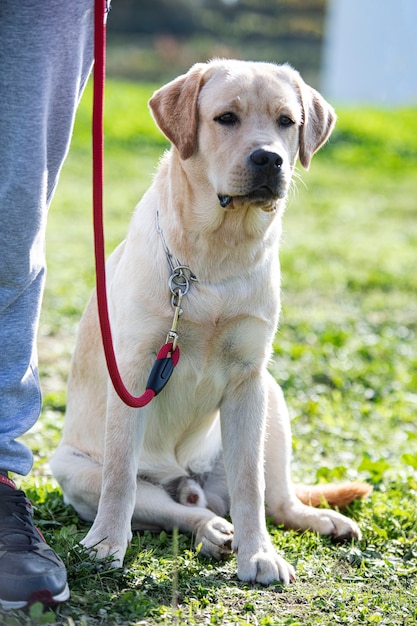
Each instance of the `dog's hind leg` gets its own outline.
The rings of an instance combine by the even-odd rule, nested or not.
[[[57,449],[50,461],[50,466],[54,476],[62,488],[65,503],[72,505],[80,517],[87,521],[93,521],[96,515],[101,490],[102,476],[102,465],[98,464],[90,457],[73,447],[61,444]]]
[[[134,513],[132,519],[132,529],[136,530],[171,531],[176,527],[182,532],[191,532],[195,538],[195,545],[203,555],[222,560],[231,554],[231,544],[233,536],[233,525],[210,510],[201,506],[187,506],[173,500],[163,487],[138,479]],[[63,491],[65,502],[73,506],[80,517],[87,521],[95,521],[101,492],[103,467],[85,454],[67,445],[60,445],[50,462],[51,468]]]
[[[282,524],[286,527],[302,531],[310,529],[324,535],[329,535],[336,539],[361,538],[360,530],[355,522],[335,511],[327,509],[316,509],[303,503],[298,499],[290,477],[291,439],[290,423],[286,405],[281,388],[269,374],[267,433],[265,445],[266,503],[266,514],[274,519],[275,523]]]
[[[212,468],[205,476],[202,482],[202,485],[207,502],[207,507],[223,518],[230,511],[230,499],[224,464],[223,453],[222,451],[217,458]]]
[[[162,530],[171,531],[175,528],[182,532],[191,532],[195,537],[195,545],[203,555],[222,560],[228,557],[232,553],[231,545],[233,537],[233,525],[206,508],[199,506],[188,506],[174,501],[162,486],[139,480],[137,490],[135,508],[132,520],[132,529],[137,530]]]

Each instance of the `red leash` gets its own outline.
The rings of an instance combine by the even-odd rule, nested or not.
[[[131,395],[124,385],[118,368],[112,339],[107,300],[104,240],[103,211],[104,156],[104,133],[103,129],[106,39],[106,21],[108,9],[106,0],[95,0],[94,71],[92,137],[93,169],[93,208],[97,298],[99,319],[107,367],[114,387],[121,400],[130,407],[139,408],[146,405],[163,389],[179,359],[179,348],[170,343],[166,343],[160,350],[150,373],[146,386],[146,390],[142,396],[138,397]]]

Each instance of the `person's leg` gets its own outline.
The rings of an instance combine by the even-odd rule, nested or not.
[[[45,229],[47,212],[69,144],[77,105],[91,68],[93,53],[93,0],[76,0],[72,2],[28,0],[3,0],[0,4],[0,286],[0,470],[26,475],[32,467],[32,453],[17,438],[29,430],[39,416],[41,400],[37,370],[36,338],[45,274]],[[10,525],[5,535],[1,530],[2,521],[13,515],[16,506],[16,493],[3,475],[0,479],[0,556],[17,538],[17,532],[10,534]],[[13,599],[7,599],[12,583],[4,555],[0,557],[0,604],[8,609],[27,598],[16,597],[18,582],[14,580]],[[37,548],[38,562],[31,561],[31,572],[35,577],[42,569],[42,560],[51,564],[44,551]],[[61,588],[55,595],[63,600]],[[32,545],[36,538],[34,534],[27,545]],[[16,566],[13,575],[18,575]]]
[[[92,0],[77,0],[73,2],[26,0],[2,0],[0,6],[0,296],[0,468],[26,475],[32,467],[32,453],[15,439],[28,430],[39,417],[40,402],[35,341],[45,273],[44,238],[47,211],[69,143],[76,107],[91,66],[93,37]]]

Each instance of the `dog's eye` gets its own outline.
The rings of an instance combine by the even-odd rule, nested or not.
[[[231,126],[236,124],[238,122],[238,118],[235,114],[230,112],[227,112],[214,118],[214,121],[219,123],[223,125]]]
[[[283,115],[279,117],[278,122],[279,126],[282,127],[287,127],[291,126],[295,123],[290,117]]]

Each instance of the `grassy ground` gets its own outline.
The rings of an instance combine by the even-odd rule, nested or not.
[[[55,611],[45,611],[36,604],[28,615],[20,612],[0,615],[0,623],[10,626],[25,624],[192,624],[306,625],[363,624],[408,625],[417,624],[417,428],[416,273],[417,111],[341,111],[338,129],[327,147],[313,161],[310,173],[302,173],[288,207],[281,255],[283,275],[283,312],[271,369],[284,388],[293,418],[295,479],[309,482],[359,478],[374,484],[373,496],[366,502],[353,504],[347,513],[360,522],[364,538],[357,544],[336,545],[311,533],[299,534],[269,527],[275,544],[297,568],[298,581],[289,588],[252,586],[237,581],[234,558],[221,565],[194,554],[190,536],[143,533],[134,537],[123,571],[111,571],[90,561],[77,544],[88,529],[66,505],[45,464],[58,441],[65,411],[65,381],[77,323],[94,281],[90,200],[89,93],[81,106],[73,144],[50,215],[48,242],[49,274],[40,334],[40,358],[45,402],[41,420],[26,439],[36,454],[35,472],[21,481],[35,505],[38,525],[67,563],[72,600]],[[164,145],[144,107],[152,87],[109,83],[107,100],[106,227],[109,251],[124,236],[134,205],[148,184]]]

